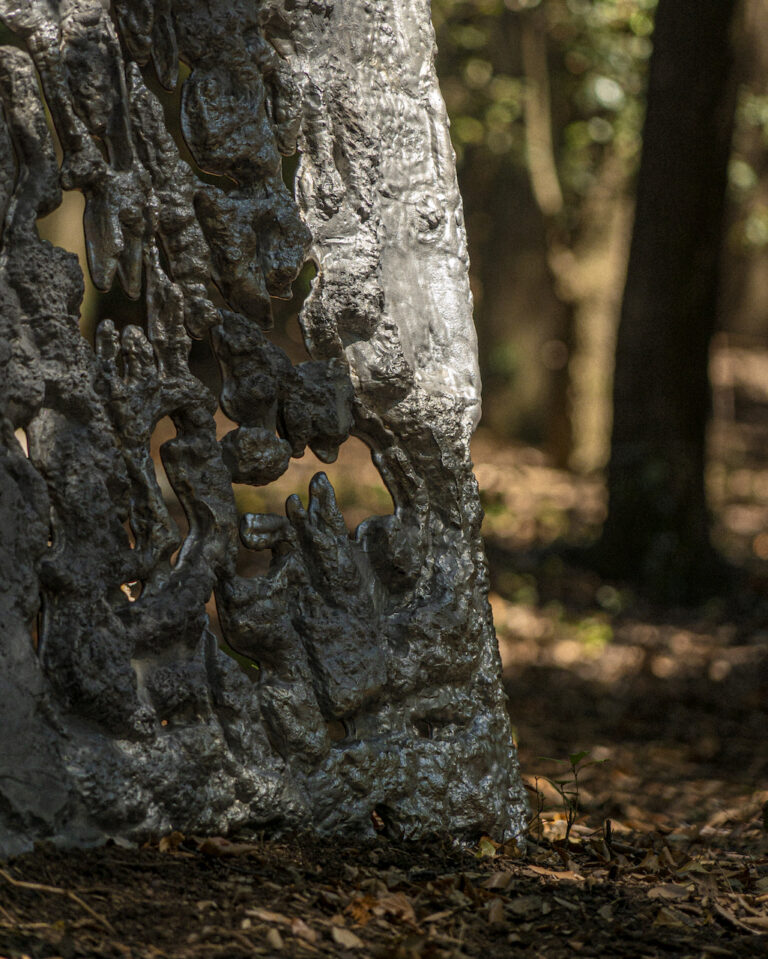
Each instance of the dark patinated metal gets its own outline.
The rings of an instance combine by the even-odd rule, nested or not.
[[[16,39],[0,47],[0,851],[11,855],[45,836],[71,843],[116,836],[134,839],[176,828],[197,833],[261,827],[373,834],[372,812],[394,836],[430,833],[521,835],[524,807],[488,603],[477,491],[468,444],[479,414],[479,387],[463,222],[445,113],[435,77],[428,0],[95,0],[0,0],[0,20]],[[391,515],[370,517],[350,536],[324,473],[312,479],[308,509],[292,496],[283,515],[238,514],[231,483],[270,484],[308,447],[329,463],[349,434],[365,440],[396,507]],[[60,205],[62,188],[83,191],[88,266],[97,289],[119,284],[137,303],[136,326],[101,322],[93,350],[77,327],[84,280],[75,256],[40,239],[35,221]],[[269,338],[272,296],[285,296],[308,257],[318,272],[299,318],[311,360],[295,366]],[[182,157],[146,78],[151,70],[168,90],[179,84],[179,63],[190,69],[181,94],[181,130],[204,180]],[[183,542],[161,494],[150,454],[150,437],[163,417],[171,417],[177,434],[160,448],[163,465],[190,523]],[[189,371],[190,338],[209,338],[224,376],[219,398]],[[260,664],[256,682],[217,646],[204,606],[212,594],[228,646]],[[272,551],[268,573],[244,578],[235,569],[239,538],[251,550]],[[282,157],[299,150],[295,199],[283,183]],[[213,415],[219,406],[238,426],[218,442]],[[44,101],[63,152],[58,164]]]

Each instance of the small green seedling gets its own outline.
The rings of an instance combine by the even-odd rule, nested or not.
[[[547,757],[539,757],[540,759],[561,764],[567,763],[569,767],[567,778],[559,779],[553,779],[549,777],[543,777],[557,792],[562,802],[566,820],[565,842],[569,840],[570,833],[577,818],[580,806],[580,790],[579,775],[590,766],[603,764],[609,760],[597,760],[590,758],[589,751],[580,751],[569,755],[568,760],[560,760]]]

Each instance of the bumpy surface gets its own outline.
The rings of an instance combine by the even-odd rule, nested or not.
[[[0,51],[0,853],[10,854],[45,836],[81,843],[109,835],[136,838],[176,828],[191,832],[268,828],[416,836],[428,832],[520,834],[524,808],[489,610],[478,497],[467,448],[480,403],[464,232],[444,109],[434,74],[428,0],[114,0],[0,0],[0,20],[14,37]],[[324,473],[313,478],[308,509],[291,496],[284,515],[238,514],[231,483],[268,484],[308,447],[329,463],[349,434],[365,440],[396,506],[392,515],[371,517],[350,536]],[[75,256],[40,239],[35,222],[59,206],[62,187],[84,192],[86,250],[93,283],[104,291],[117,281],[137,303],[137,325],[100,324],[94,351],[78,330],[83,278]],[[308,256],[318,273],[299,319],[311,360],[295,366],[269,338],[272,296],[285,296]],[[152,431],[167,415],[177,432],[161,449],[163,465],[190,523],[183,543],[163,499],[150,454]],[[183,159],[147,77],[174,89],[184,64],[180,127],[199,172]],[[189,371],[190,338],[209,338],[222,369],[223,385],[218,399]],[[218,648],[204,607],[212,592],[227,644],[260,666],[247,672]],[[238,536],[249,549],[271,552],[269,572],[247,578],[235,572]],[[284,186],[281,157],[299,149],[296,200]],[[214,418],[218,405],[238,426],[218,442]],[[64,156],[58,165],[43,97]]]

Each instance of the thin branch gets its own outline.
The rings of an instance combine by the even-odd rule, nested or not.
[[[0,868],[0,877],[14,887],[45,893],[66,896],[77,904],[101,925],[114,936],[115,930],[106,918],[102,916],[93,909],[73,891],[54,886],[18,880],[13,877],[4,870]]]
[[[557,215],[563,209],[563,197],[556,166],[552,134],[551,98],[547,57],[547,38],[537,16],[522,16],[521,33],[522,59],[526,82],[524,102],[528,167],[534,196],[539,207],[544,215],[550,217]]]

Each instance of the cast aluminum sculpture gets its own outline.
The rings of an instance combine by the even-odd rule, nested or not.
[[[115,835],[135,839],[176,829],[200,833],[242,828],[373,834],[374,822],[401,837],[431,833],[521,835],[524,806],[489,610],[479,502],[468,449],[480,405],[462,215],[444,109],[435,77],[428,0],[81,0],[0,0],[5,42],[0,48],[0,745],[0,853],[11,854],[46,836],[71,844]],[[238,515],[231,483],[269,484],[308,448],[329,463],[349,434],[364,440],[396,506],[392,515],[371,517],[350,536],[324,473],[312,480],[308,509],[292,496],[283,515]],[[117,283],[137,302],[135,326],[101,322],[93,349],[78,330],[83,278],[75,256],[40,239],[35,222],[59,206],[62,189],[83,191],[89,271],[99,290]],[[299,319],[311,360],[295,366],[270,339],[270,297],[284,297],[308,257],[318,272]],[[149,450],[154,427],[168,415],[177,434],[161,448],[162,462],[190,523],[183,543],[160,492]],[[205,180],[184,160],[147,77],[172,90],[182,64],[181,119],[184,139]],[[224,382],[218,399],[189,371],[190,338],[210,338]],[[259,664],[249,675],[216,645],[204,607],[212,592],[228,646]],[[271,552],[269,572],[244,578],[235,572],[238,535],[250,550]],[[300,153],[295,199],[284,185],[280,157]],[[217,442],[214,418],[218,405],[238,426]],[[57,164],[49,118],[64,156]],[[141,583],[139,599],[126,595],[129,583]]]

